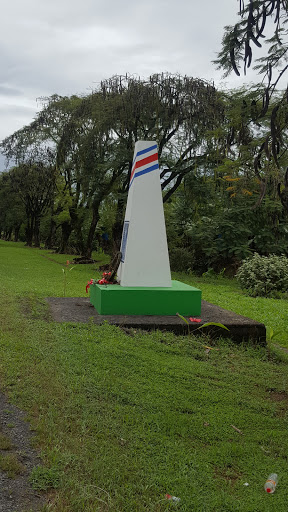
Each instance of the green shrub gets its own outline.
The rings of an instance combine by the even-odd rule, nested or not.
[[[284,256],[271,255],[269,256],[261,256],[256,252],[251,259],[246,259],[238,270],[236,276],[240,284],[241,288],[246,289],[251,296],[278,297],[283,293],[287,292],[288,288],[288,258]]]
[[[186,272],[193,269],[195,261],[194,252],[186,248],[181,247],[177,248],[173,248],[169,250],[170,267],[172,271],[179,272],[183,271]]]

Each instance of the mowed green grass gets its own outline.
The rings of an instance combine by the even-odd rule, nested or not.
[[[29,248],[20,243],[4,242],[0,240],[0,270],[1,282],[11,289],[17,295],[29,294],[27,295],[36,294],[41,297],[50,296],[60,297],[64,295],[64,269],[67,275],[65,296],[86,296],[86,282],[96,276],[101,275],[96,270],[97,264],[89,265],[71,265],[67,268],[66,264],[68,260],[72,261],[74,256],[53,253],[44,249],[40,249]]]
[[[207,355],[205,347],[208,341],[160,332],[147,333],[131,331],[129,335],[118,328],[107,325],[58,324],[50,321],[44,295],[62,296],[63,290],[62,266],[43,256],[65,263],[68,256],[51,255],[44,251],[24,248],[21,244],[0,243],[0,382],[13,401],[26,410],[32,426],[36,432],[36,444],[41,450],[45,468],[33,471],[34,486],[53,489],[49,510],[60,512],[133,511],[162,512],[176,509],[165,498],[166,492],[181,498],[177,509],[182,512],[287,511],[288,395],[288,363],[264,348],[237,346],[230,342],[208,340],[215,347]],[[68,274],[67,295],[84,296],[87,280],[96,275],[95,266],[77,266]],[[263,485],[270,472],[279,473],[279,484],[273,497],[265,494]]]
[[[245,294],[245,291],[241,290],[239,285],[236,279],[200,277],[192,276],[182,273],[177,273],[174,278],[202,289],[202,298],[225,309],[233,311],[238,314],[245,316],[262,323],[266,325],[268,339],[272,336],[272,341],[288,348],[288,300],[273,299],[260,297],[253,298]]]

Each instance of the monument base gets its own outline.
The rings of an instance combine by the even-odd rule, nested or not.
[[[133,287],[123,287],[119,285],[102,285],[96,284],[90,286],[90,301],[100,315],[176,315],[177,312],[182,315],[187,316],[201,316],[201,290],[178,281],[172,281],[171,288]]]

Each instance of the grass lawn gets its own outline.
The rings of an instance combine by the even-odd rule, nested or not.
[[[147,333],[131,331],[130,335],[117,328],[107,325],[56,324],[50,321],[44,296],[63,296],[64,282],[62,268],[69,256],[51,254],[47,251],[26,248],[21,244],[0,242],[0,382],[13,401],[25,410],[36,434],[36,442],[41,451],[45,466],[34,469],[31,477],[37,489],[51,489],[51,504],[47,511],[60,512],[162,512],[176,509],[182,512],[263,512],[267,511],[287,512],[288,396],[288,360],[271,350],[249,346],[238,346],[220,340],[212,342],[214,349],[207,354],[201,340],[160,332]],[[193,283],[201,288],[205,299],[278,328],[287,303],[283,301],[258,300],[245,297],[232,280],[210,281],[206,278]],[[66,296],[84,296],[86,282],[96,276],[95,265],[77,265],[67,275]],[[273,497],[265,494],[263,486],[268,474],[274,472],[279,474],[279,484]],[[165,499],[166,492],[181,498],[177,508]],[[264,315],[273,309],[273,323]],[[190,277],[177,275],[178,279],[191,283]],[[287,334],[278,342],[287,346]]]
[[[270,299],[259,297],[254,298],[248,296],[240,287],[236,279],[221,278],[198,277],[192,276],[182,273],[175,273],[174,278],[202,289],[202,298],[207,301],[234,312],[248,317],[265,324],[267,331],[267,338],[272,337],[272,341],[288,348],[288,300]]]

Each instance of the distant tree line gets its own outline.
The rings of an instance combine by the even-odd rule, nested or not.
[[[43,98],[43,108],[31,124],[16,132],[2,142],[1,148],[7,159],[16,162],[14,168],[3,176],[6,188],[10,187],[24,208],[26,217],[26,243],[40,245],[39,228],[41,219],[49,213],[50,225],[45,242],[47,247],[54,247],[56,243],[60,252],[67,251],[73,237],[73,245],[80,254],[90,257],[93,249],[93,242],[104,202],[112,198],[116,209],[113,239],[119,244],[124,207],[128,188],[135,140],[154,140],[158,143],[164,201],[168,200],[178,188],[187,174],[194,172],[195,166],[202,165],[206,158],[205,133],[221,123],[223,116],[223,107],[214,86],[200,79],[163,74],[152,76],[146,81],[127,76],[116,76],[101,83],[97,90],[86,96],[58,97]],[[2,230],[6,229],[1,220]],[[2,202],[2,209],[7,210]]]
[[[63,253],[71,251],[90,259],[93,251],[102,246],[111,254],[119,247],[135,142],[139,140],[154,140],[158,143],[161,178],[172,267],[176,269],[193,269],[202,272],[209,268],[220,269],[224,266],[236,266],[241,259],[255,251],[263,254],[273,252],[288,253],[287,234],[288,203],[285,199],[285,170],[287,166],[286,129],[281,130],[282,146],[276,162],[269,147],[262,151],[271,130],[271,114],[279,98],[275,92],[269,103],[266,114],[260,118],[256,115],[263,97],[263,86],[258,86],[224,93],[217,91],[213,84],[200,79],[167,74],[156,74],[145,80],[128,76],[116,76],[104,81],[88,95],[65,97],[55,95],[42,99],[42,107],[33,122],[2,141],[0,149],[14,166],[0,175],[0,234],[1,238],[25,241],[28,245],[43,246]]]

